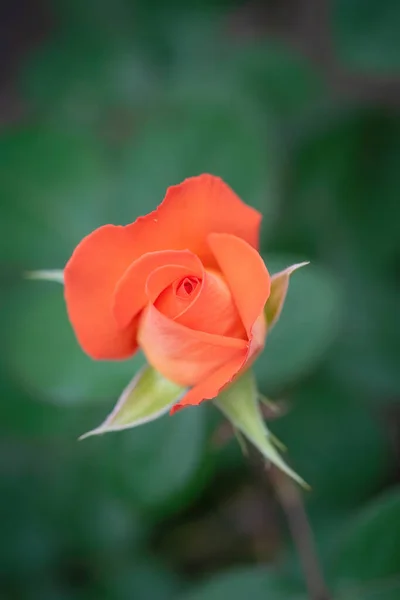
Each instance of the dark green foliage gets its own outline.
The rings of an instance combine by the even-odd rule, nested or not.
[[[397,600],[400,596],[400,496],[398,486],[400,368],[399,270],[400,262],[400,123],[396,88],[385,89],[386,77],[397,75],[400,62],[400,4],[394,0],[336,0],[330,14],[334,51],[343,70],[366,78],[378,94],[365,93],[365,84],[350,97],[336,93],[331,71],[265,32],[275,21],[259,10],[235,1],[157,2],[63,0],[49,3],[50,31],[23,55],[18,68],[11,69],[15,93],[10,102],[23,105],[21,117],[3,128],[0,138],[0,432],[0,598],[6,600],[304,600],[307,596],[293,547],[267,484],[241,455],[234,443],[219,447],[221,418],[210,402],[133,430],[77,442],[78,436],[101,423],[143,360],[141,356],[121,363],[95,363],[82,353],[68,323],[60,284],[23,280],[22,273],[28,269],[62,268],[79,239],[103,223],[125,224],[156,207],[168,186],[205,171],[222,176],[245,201],[263,211],[262,253],[271,272],[308,259],[312,264],[293,274],[284,310],[255,369],[261,392],[285,403],[289,412],[269,426],[288,447],[287,461],[313,488],[304,495],[324,571],[335,600]],[[282,2],[289,12],[296,3]]]

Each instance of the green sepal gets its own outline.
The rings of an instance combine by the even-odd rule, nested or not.
[[[150,422],[166,414],[185,392],[185,388],[168,380],[152,367],[148,365],[140,370],[123,392],[113,410],[103,423],[95,429],[81,436],[80,440],[90,436],[128,429]]]
[[[27,279],[37,280],[52,281],[59,283],[64,284],[64,274],[63,270],[38,270],[36,271],[31,271],[24,274]]]
[[[254,376],[251,370],[245,373],[234,383],[224,391],[220,393],[214,401],[215,405],[220,409],[235,429],[239,431],[257,448],[267,461],[273,464],[292,478],[305,488],[309,487],[300,476],[299,476],[288,466],[277,451],[275,439],[268,430],[263,419],[258,400],[258,393]]]
[[[271,277],[271,288],[270,295],[267,301],[264,309],[268,330],[270,330],[275,325],[279,318],[282,310],[287,293],[290,277],[293,272],[298,269],[309,264],[309,262],[302,262],[291,266],[276,274]]]

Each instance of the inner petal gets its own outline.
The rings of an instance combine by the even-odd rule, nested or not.
[[[201,288],[201,279],[194,276],[187,276],[177,280],[173,283],[165,288],[155,301],[154,306],[163,314],[171,319],[175,319],[190,306],[199,293]]]
[[[178,280],[183,280],[186,276],[203,277],[203,266],[197,256],[187,251],[158,251],[145,254],[131,264],[117,283],[115,288],[112,308],[115,320],[120,328],[126,328],[134,317],[139,314],[149,301],[153,302],[163,290]]]
[[[175,292],[178,298],[186,299],[191,296],[196,289],[199,283],[199,278],[190,276],[180,280],[176,284]]]
[[[210,269],[206,269],[201,284],[197,286],[196,290],[197,294],[192,293],[191,297],[192,301],[188,304],[187,308],[175,317],[175,320],[181,324],[191,328],[209,333],[244,339],[246,339],[246,333],[242,322],[229,288],[225,280],[221,274]]]
[[[165,316],[188,328],[207,333],[247,340],[247,334],[228,285],[221,273],[211,269],[205,269],[201,277],[192,273],[183,274],[172,283],[156,294],[150,293],[149,298],[157,310]],[[148,288],[154,286],[149,286],[150,279],[153,280],[156,275],[162,275],[167,268],[167,266],[151,275],[148,281]]]

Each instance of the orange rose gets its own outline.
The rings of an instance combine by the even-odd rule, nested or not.
[[[204,399],[214,398],[237,374],[247,368],[263,347],[266,333],[264,307],[270,292],[270,276],[257,250],[261,215],[243,202],[220,178],[202,174],[169,188],[163,202],[155,211],[127,226],[106,225],[94,231],[80,242],[66,266],[64,273],[66,301],[69,317],[78,340],[85,352],[95,359],[122,359],[132,356],[140,346],[151,365],[169,380],[190,388],[175,408],[187,405],[197,405]]]

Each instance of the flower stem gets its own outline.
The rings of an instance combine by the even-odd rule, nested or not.
[[[307,516],[298,487],[290,478],[278,469],[271,465],[268,469],[268,473],[277,497],[285,513],[294,544],[295,544],[301,564],[310,600],[331,600],[331,596],[326,586],[317,555],[316,549],[311,528]]]

